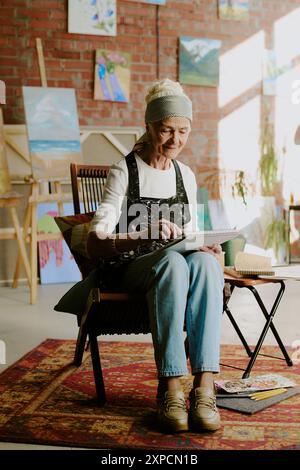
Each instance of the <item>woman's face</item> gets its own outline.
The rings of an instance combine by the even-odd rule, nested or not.
[[[182,117],[171,117],[161,121],[153,123],[147,125],[147,131],[148,135],[157,155],[160,155],[170,159],[175,159],[184,147],[188,139],[191,128],[189,119]]]

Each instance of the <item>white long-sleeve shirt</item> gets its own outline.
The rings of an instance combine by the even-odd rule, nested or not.
[[[113,233],[120,217],[122,205],[128,192],[128,170],[125,158],[112,166],[109,172],[102,201],[95,214],[90,227],[90,231],[103,232],[107,234]],[[176,195],[176,171],[172,163],[170,169],[162,170],[151,167],[136,154],[135,155],[139,178],[140,197],[159,198],[169,198]],[[188,199],[191,218],[190,222],[183,227],[185,232],[197,230],[197,186],[195,176],[191,169],[186,165],[179,161],[177,161],[182,175],[184,185]]]

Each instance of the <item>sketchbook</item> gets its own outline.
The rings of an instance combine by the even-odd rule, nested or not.
[[[275,266],[274,269],[274,273],[271,278],[278,279],[289,279],[293,280],[300,281],[300,264],[295,264],[297,265],[279,266]],[[269,275],[263,274],[265,275],[261,275],[258,277],[266,278],[267,280],[268,276]]]
[[[263,256],[249,253],[241,252],[237,252],[235,260],[235,267],[226,267],[224,271],[231,276],[239,278],[240,277],[250,276],[267,275],[271,276],[275,274],[274,268],[271,265],[271,257]]]
[[[171,249],[176,251],[182,253],[186,251],[195,250],[203,246],[211,246],[215,244],[221,244],[238,236],[239,232],[235,229],[226,229],[222,230],[215,230],[192,232],[188,232],[183,235],[185,236],[167,242],[161,249]]]
[[[236,396],[235,398],[231,398],[217,397],[217,407],[222,408],[228,409],[242,413],[249,414],[253,414],[262,410],[268,407],[276,404],[288,398],[300,393],[300,387],[295,387],[289,389],[284,393],[259,401],[255,401],[248,398],[244,398]]]

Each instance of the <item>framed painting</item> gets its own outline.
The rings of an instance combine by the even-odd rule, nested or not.
[[[96,35],[111,36],[116,36],[116,0],[68,0],[68,32],[72,33]]]
[[[40,203],[37,208],[38,226],[38,234],[54,234],[54,239],[42,240],[38,242],[39,262],[41,284],[75,282],[81,280],[81,275],[76,263],[66,243],[63,239],[58,239],[57,235],[60,234],[60,230],[53,218],[58,215],[58,209],[56,203]],[[73,214],[73,204],[68,203],[64,205],[64,215],[68,215]]]
[[[212,39],[188,37],[180,37],[179,58],[179,81],[183,84],[217,87],[219,83],[219,53],[221,45],[221,41]]]
[[[124,102],[129,102],[130,92],[130,76],[131,56],[129,53],[117,52],[113,52],[102,49],[96,50],[95,68],[94,91],[94,99],[97,100]]]
[[[75,89],[59,88],[35,87],[23,87],[23,95],[29,147],[33,177],[37,180],[43,179],[50,180],[70,179],[69,170],[70,162],[82,162],[80,135],[75,93]]]
[[[225,20],[247,20],[249,17],[249,0],[218,0],[219,2],[218,4],[219,18]]]

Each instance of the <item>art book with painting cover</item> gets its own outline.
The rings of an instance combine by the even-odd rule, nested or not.
[[[217,391],[224,391],[230,394],[248,393],[266,390],[271,390],[279,388],[295,387],[297,383],[287,378],[277,374],[267,374],[264,375],[242,379],[226,380],[219,380],[215,381],[215,384]]]

